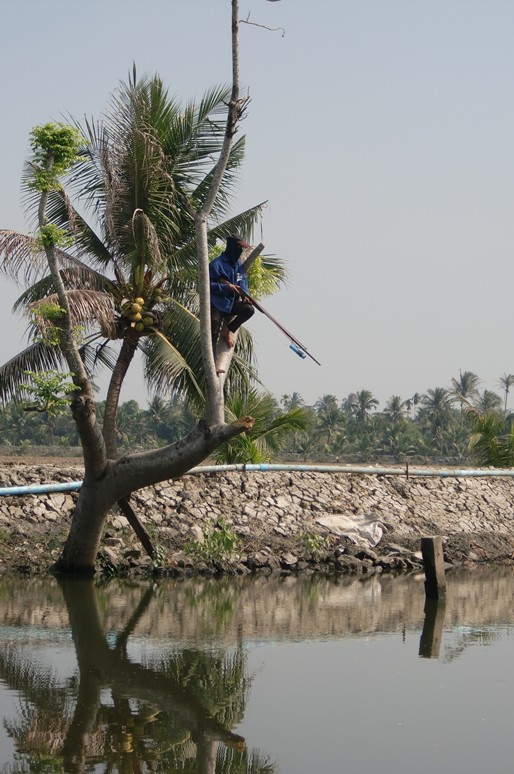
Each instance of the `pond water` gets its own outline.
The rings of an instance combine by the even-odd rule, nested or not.
[[[511,772],[514,702],[514,573],[509,567],[450,572],[446,604],[425,606],[422,576],[325,579],[310,577],[164,580],[154,583],[37,580],[0,580],[0,772],[200,772],[204,774],[303,774],[388,772],[418,774],[437,772]]]

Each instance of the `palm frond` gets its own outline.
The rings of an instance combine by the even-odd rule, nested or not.
[[[83,216],[76,210],[66,193],[61,189],[50,192],[47,210],[48,219],[60,227],[66,229],[74,241],[73,254],[76,258],[85,260],[91,266],[103,271],[112,263],[113,257],[108,247],[102,239],[87,222]],[[73,179],[78,178],[78,170],[85,166],[84,162],[79,162],[74,169]]]
[[[507,429],[503,418],[494,413],[482,414],[472,408],[468,412],[471,417],[473,431],[470,438],[469,447],[472,455],[476,463],[481,466],[505,468],[514,467],[514,424]]]
[[[159,395],[174,393],[183,397],[198,410],[203,409],[205,381],[201,351],[199,320],[192,312],[177,302],[171,301],[162,317],[161,328],[166,344],[154,337],[143,341],[142,346],[146,356],[145,375],[152,389]]]
[[[99,292],[113,292],[114,288],[112,280],[82,264],[77,267],[62,269],[60,273],[66,288],[71,290],[76,289],[93,290]],[[16,311],[23,309],[43,299],[48,300],[48,297],[54,293],[54,286],[51,276],[46,276],[29,287],[18,297],[13,306],[13,310]]]
[[[264,201],[216,225],[209,230],[209,238],[213,245],[216,239],[225,241],[228,236],[235,232],[239,232],[249,241],[253,241],[254,233],[261,220],[263,212],[268,203]]]
[[[16,399],[19,387],[30,382],[30,377],[25,373],[29,371],[48,371],[61,368],[64,362],[60,352],[57,348],[47,345],[42,342],[36,342],[25,349],[0,367],[0,401],[5,402]]]
[[[84,289],[82,290],[69,290],[66,294],[70,312],[70,323],[72,327],[83,326],[89,330],[96,322],[100,327],[103,335],[109,339],[117,339],[117,326],[115,318],[115,309],[112,297],[107,293]],[[59,299],[55,293],[29,305],[28,312],[32,315],[39,330],[44,331],[53,324],[43,316],[38,316],[38,307],[49,302],[59,304]]]
[[[284,440],[293,432],[304,432],[311,426],[313,419],[312,414],[307,407],[296,407],[288,412],[280,413],[269,423],[262,430],[258,429],[256,437],[269,449],[275,452],[279,451]]]
[[[166,134],[162,137],[164,151],[167,158],[171,161],[174,174],[185,185],[190,194],[212,167],[213,161],[219,154],[223,143],[225,128],[226,104],[230,98],[230,88],[226,86],[218,86],[210,89],[205,93],[199,103],[192,101],[188,102],[177,120],[171,123]]]
[[[0,255],[2,259],[0,266],[0,270],[18,283],[28,284],[34,281],[44,273],[48,271],[48,265],[46,257],[36,238],[10,230],[0,230]],[[62,251],[56,249],[56,256],[60,262],[64,262],[69,257]]]
[[[230,201],[238,180],[240,168],[244,158],[245,144],[245,139],[243,136],[233,145],[222,180],[222,182],[211,211],[211,219],[216,220],[225,217],[229,211]],[[204,201],[207,194],[216,170],[215,164],[209,171],[200,181],[198,185],[191,195],[199,207]]]
[[[225,412],[227,421],[234,421],[239,417],[250,414],[254,420],[254,426],[243,435],[221,446],[214,455],[217,462],[238,462],[242,463],[270,461],[281,449],[286,438],[292,433],[305,431],[312,422],[311,412],[305,407],[297,407],[287,412],[280,412],[275,398],[268,392],[260,393],[253,389],[245,394],[234,392],[226,400]]]
[[[179,394],[189,392],[189,402],[203,405],[204,399],[204,394],[189,364],[181,352],[159,331],[155,331],[153,338],[155,347],[151,365],[147,362],[146,371],[146,376],[157,394],[162,394],[166,391]],[[194,387],[195,394],[191,396],[191,387]]]
[[[94,340],[86,342],[80,349],[80,353],[88,374],[92,376],[96,370],[99,364],[104,366],[112,371],[117,363],[117,353],[113,348],[108,346],[105,340],[99,343],[94,343],[97,339],[96,336]]]

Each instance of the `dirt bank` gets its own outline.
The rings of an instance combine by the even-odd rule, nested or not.
[[[218,568],[240,573],[255,571],[373,573],[410,570],[421,567],[420,538],[426,535],[443,534],[446,561],[453,564],[512,563],[514,555],[513,525],[514,485],[510,478],[441,478],[302,472],[235,472],[191,475],[135,493],[131,502],[152,538],[157,554],[153,561],[144,553],[121,515],[113,510],[104,533],[99,565],[107,572],[138,573],[157,571],[175,573],[211,572]],[[66,534],[76,495],[71,493],[0,497],[0,572],[43,572],[56,559]],[[82,470],[76,459],[0,461],[0,485],[7,486],[81,480]]]

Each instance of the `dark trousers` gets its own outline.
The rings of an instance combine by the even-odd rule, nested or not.
[[[234,333],[238,330],[240,326],[249,320],[254,314],[255,310],[252,304],[241,300],[236,300],[233,305],[231,315],[225,315],[215,308],[211,306],[211,327],[213,352],[216,353],[216,344],[223,324],[226,323],[229,330]]]

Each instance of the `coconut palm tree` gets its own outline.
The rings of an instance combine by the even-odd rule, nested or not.
[[[509,374],[505,373],[500,377],[499,382],[500,386],[503,388],[504,394],[504,414],[507,415],[507,410],[508,398],[511,386],[514,385],[514,374]]]
[[[407,407],[407,401],[403,401],[401,397],[397,395],[393,395],[388,400],[384,409],[384,415],[394,424],[400,424],[405,418],[405,414]]]
[[[474,404],[478,411],[483,414],[498,412],[502,406],[502,400],[500,396],[493,391],[487,389],[478,394]]]
[[[369,390],[361,390],[356,393],[357,405],[355,416],[356,420],[361,423],[366,422],[371,412],[379,405],[379,401],[375,398]]]
[[[451,383],[451,387],[448,393],[451,400],[459,403],[462,417],[463,408],[465,404],[469,404],[477,396],[480,380],[478,376],[471,371],[459,372],[459,379],[452,378]]]
[[[416,409],[421,399],[421,395],[416,392],[412,397],[408,398],[405,402],[405,407],[408,413],[412,412],[412,418],[414,421],[416,414]]]
[[[334,443],[344,425],[344,416],[339,407],[337,399],[334,395],[329,394],[325,394],[318,399],[314,405],[314,409],[316,414],[316,421],[315,432],[316,438],[320,440],[325,451],[329,451]]]
[[[433,433],[439,428],[446,428],[451,417],[451,398],[446,388],[437,387],[428,391],[422,396],[420,401],[422,408],[418,415],[419,420],[426,419]]]
[[[305,405],[305,402],[302,397],[298,392],[295,391],[291,394],[282,394],[280,401],[284,410],[289,411],[294,408],[297,408]]]
[[[357,397],[355,393],[350,393],[347,397],[342,400],[341,405],[341,409],[346,419],[354,418],[358,407],[358,401]]]
[[[116,416],[121,388],[136,350],[140,349],[146,359],[146,374],[150,385],[160,392],[167,385],[203,401],[203,382],[199,333],[194,222],[185,203],[189,200],[200,202],[212,175],[212,158],[219,150],[225,130],[221,115],[230,94],[227,88],[210,89],[199,102],[182,106],[168,94],[159,77],[137,79],[135,70],[127,84],[121,86],[104,121],[81,128],[88,141],[68,183],[69,193],[60,188],[49,193],[48,218],[74,240],[73,250],[58,250],[60,268],[75,326],[86,328],[81,352],[90,366],[103,361],[113,368],[102,423],[109,457],[116,457]],[[60,351],[39,333],[49,328],[48,320],[39,312],[54,297],[44,261],[34,257],[36,239],[7,231],[0,232],[1,269],[17,276],[22,269],[28,281],[34,280],[15,305],[33,312],[33,330],[40,338],[0,370],[0,397],[13,397],[17,384],[26,380],[25,371],[59,367]],[[230,195],[244,152],[244,137],[235,143],[212,214],[211,244],[237,229],[248,235],[262,212],[262,204],[224,222]],[[236,358],[234,382],[243,378],[245,360],[251,362],[251,343],[247,335],[240,346],[244,358]],[[282,268],[277,261],[267,275],[280,282]],[[105,344],[119,341],[120,347],[115,358]],[[81,213],[92,214],[92,226]]]

